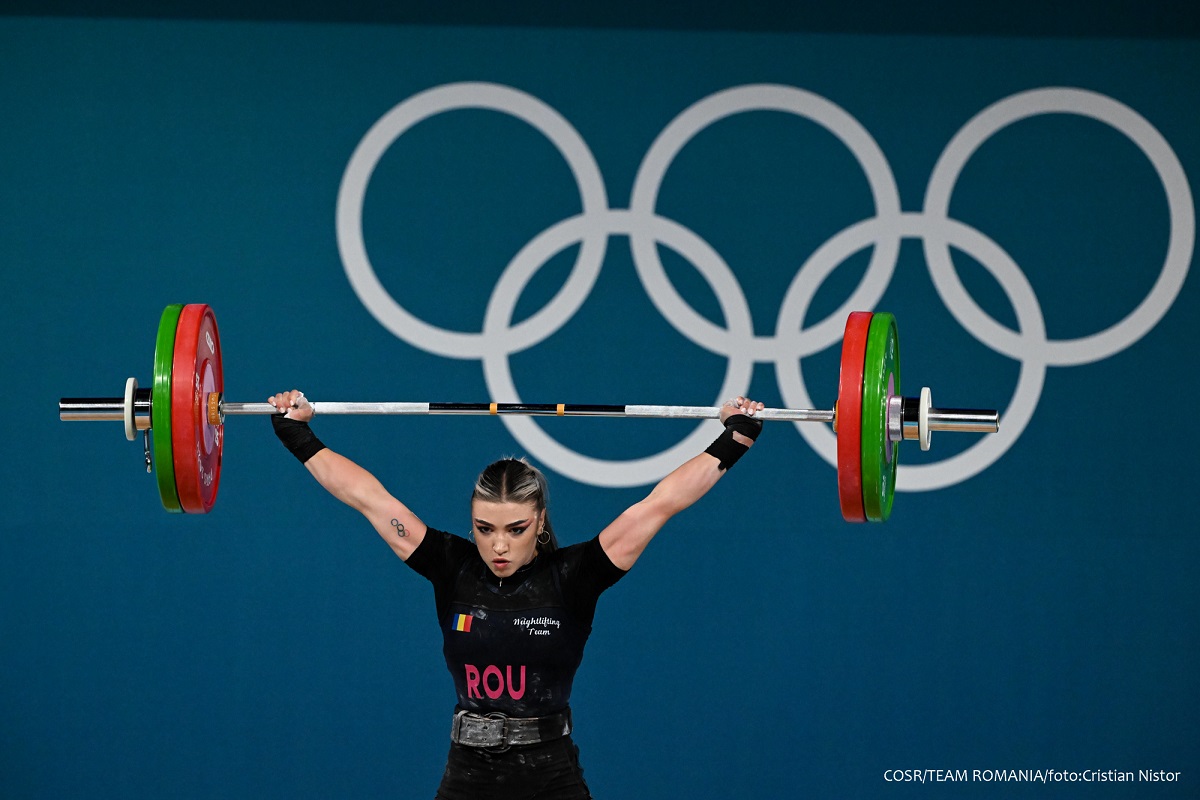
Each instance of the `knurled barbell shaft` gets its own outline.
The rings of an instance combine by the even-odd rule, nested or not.
[[[479,403],[351,402],[311,401],[317,415],[491,415],[621,417],[650,418],[702,419],[719,418],[721,407],[649,405],[541,404],[519,403]],[[797,421],[816,421],[833,422],[833,411],[789,409],[765,409],[756,413],[761,419]],[[276,409],[268,403],[235,403],[222,401],[221,411],[225,416],[276,413]]]
[[[527,403],[361,402],[314,401],[313,405],[318,415],[480,415],[569,416],[694,419],[714,419],[720,417],[721,407],[697,406],[643,405],[531,404]],[[928,414],[930,430],[987,433],[999,430],[999,414],[995,410],[930,408]],[[60,419],[64,421],[123,421],[125,404],[121,398],[64,398],[59,401]],[[834,422],[836,413],[832,410],[767,408],[756,412],[756,417],[765,421]],[[219,407],[222,416],[267,415],[278,413],[275,407],[267,403],[243,403],[220,400]],[[134,408],[139,417],[144,417],[149,409],[148,393],[139,391]]]

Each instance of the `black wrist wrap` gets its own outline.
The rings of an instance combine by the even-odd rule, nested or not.
[[[741,413],[730,417],[725,421],[725,431],[706,449],[706,453],[718,459],[721,471],[729,470],[750,447],[734,440],[734,433],[738,433],[752,440],[756,440],[761,430],[761,422]]]
[[[271,419],[274,432],[287,449],[303,464],[318,452],[326,447],[314,434],[307,423],[298,421],[288,418],[281,414],[273,414]]]

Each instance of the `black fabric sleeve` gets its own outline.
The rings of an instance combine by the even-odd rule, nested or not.
[[[588,541],[565,548],[563,555],[563,595],[568,607],[579,620],[590,625],[594,617],[596,605],[600,595],[628,572],[614,565],[602,547],[598,536]]]
[[[434,590],[435,604],[438,620],[443,619],[448,610],[456,579],[464,564],[473,557],[478,558],[475,546],[468,540],[441,530],[428,528],[421,543],[403,563],[430,581]]]
[[[427,579],[437,587],[446,585],[453,581],[465,559],[476,551],[474,545],[464,538],[433,528],[428,528],[421,543],[404,562],[408,566]]]

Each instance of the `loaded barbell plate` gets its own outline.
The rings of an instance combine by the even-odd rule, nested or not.
[[[175,480],[172,448],[172,398],[171,387],[176,329],[182,308],[182,304],[172,304],[165,308],[160,319],[156,340],[151,401],[151,426],[153,433],[153,453],[156,469],[156,478],[162,503],[165,509],[172,512],[181,512]]]
[[[173,465],[180,506],[186,513],[207,513],[213,507],[218,489],[222,454],[223,425],[209,425],[207,409],[209,394],[223,391],[222,363],[216,320],[211,308],[205,304],[188,304],[182,309],[175,335],[172,380],[172,421]]]
[[[890,515],[894,497],[896,474],[899,450],[890,439],[888,427],[889,401],[900,393],[899,347],[897,326],[894,316],[888,313],[876,313],[871,321],[867,340],[863,381],[863,397],[861,435],[862,459],[862,486],[864,510],[868,521],[885,522]]]
[[[863,504],[863,487],[861,433],[861,419],[863,392],[863,375],[867,340],[873,314],[869,312],[852,312],[847,319],[842,346],[837,407],[837,470],[840,508],[844,519],[851,522],[862,522],[866,520]]]

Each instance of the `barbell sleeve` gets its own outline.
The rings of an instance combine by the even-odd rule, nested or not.
[[[60,398],[59,407],[60,421],[123,421],[123,401],[119,398]]]
[[[931,408],[928,413],[930,430],[954,432],[983,433],[994,433],[999,431],[999,419],[998,412],[991,410],[961,409],[947,409]]]

